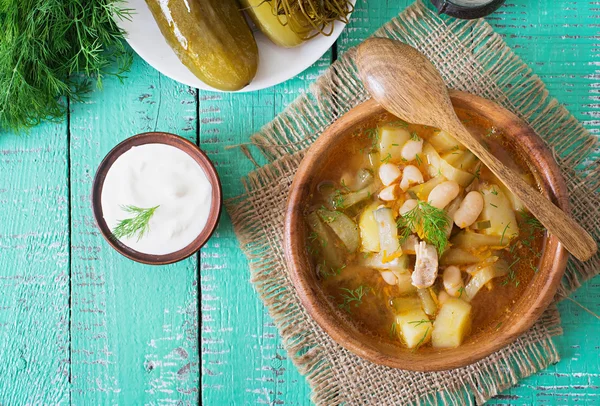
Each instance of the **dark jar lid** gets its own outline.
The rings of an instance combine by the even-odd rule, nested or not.
[[[431,0],[434,6],[436,7],[440,14],[445,14],[462,19],[474,19],[486,16],[492,13],[500,7],[506,0],[481,0],[479,4],[467,5],[462,2],[464,4],[457,4],[449,0]]]

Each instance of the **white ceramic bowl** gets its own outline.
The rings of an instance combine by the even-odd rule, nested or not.
[[[182,83],[202,90],[219,91],[201,81],[188,70],[180,61],[162,35],[149,9],[144,0],[127,0],[125,7],[132,9],[132,17],[130,21],[126,20],[119,21],[119,25],[127,32],[126,39],[135,52],[148,63],[163,74]],[[240,92],[245,92],[258,90],[270,87],[283,82],[297,75],[313,64],[329,49],[339,36],[346,25],[336,21],[333,33],[329,37],[319,36],[295,48],[288,49],[280,47],[274,44],[259,31],[253,27],[253,31],[259,48],[259,62],[258,71],[253,81]]]

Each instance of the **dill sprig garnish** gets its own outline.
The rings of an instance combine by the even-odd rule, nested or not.
[[[159,205],[149,208],[141,208],[131,205],[121,206],[122,210],[135,215],[133,217],[119,221],[118,225],[113,229],[112,234],[115,239],[130,238],[137,235],[138,242],[149,230],[149,222]]]
[[[371,128],[364,131],[364,133],[371,139],[372,143],[371,148],[374,149],[377,145],[380,140],[380,137],[379,132],[377,128]]]
[[[382,160],[381,158],[381,162],[382,162],[387,164],[390,160],[392,158],[391,153],[388,153]]]
[[[337,306],[339,308],[346,311],[346,312],[351,313],[351,305],[358,307],[362,302],[363,297],[372,289],[366,285],[362,285],[357,288],[353,290],[346,288],[340,288],[341,291],[346,292],[341,294],[343,302]]]
[[[408,324],[412,324],[416,327],[422,324],[427,323],[432,323],[432,321],[428,319],[420,319],[422,320],[417,320],[408,322]]]
[[[415,348],[415,350],[419,348],[423,343],[427,337],[428,333],[429,333],[430,327],[427,327],[427,328],[425,332],[420,340],[416,345]]]
[[[521,210],[520,214],[525,224],[529,229],[532,234],[536,231],[545,231],[545,229],[543,225],[532,215],[528,212],[524,210]]]
[[[415,156],[415,160],[418,166],[421,166],[422,164],[422,160],[419,154],[416,154]]]
[[[342,271],[346,268],[345,264],[337,268],[328,265],[324,259],[321,264],[319,264],[317,268],[318,272],[323,278],[323,279],[327,279],[330,277],[340,275]]]
[[[91,78],[96,79],[96,86],[101,88],[103,75],[114,75],[121,79],[123,74],[131,65],[133,57],[122,41],[124,33],[115,22],[115,18],[128,19],[131,11],[121,6],[122,0],[96,0],[92,1],[78,0],[0,0],[0,100],[0,130],[12,130],[17,131],[34,126],[47,119],[55,120],[65,116],[67,105],[65,97],[72,101],[81,101],[91,89]]]
[[[502,286],[504,286],[510,282],[514,282],[515,286],[515,288],[519,286],[520,282],[517,278],[517,275],[515,269],[513,268],[521,259],[520,257],[516,259],[508,266],[508,271],[509,271],[507,275],[502,283]]]
[[[407,127],[408,125],[408,123],[402,120],[397,120],[395,121],[387,122],[386,125],[396,127]]]
[[[503,241],[504,241],[505,234],[510,225],[510,221],[505,227],[503,231],[501,236],[500,245],[503,245]]]
[[[538,220],[525,210],[520,210],[519,213],[521,218],[519,222],[522,226],[521,231],[522,231],[521,238],[513,242],[510,248],[510,253],[514,254],[518,248],[522,248],[528,251],[537,258],[541,257],[541,251],[537,250],[532,246],[537,234],[546,232],[546,230],[542,224]],[[501,243],[503,243],[505,235],[505,232],[509,225],[506,226],[501,238]],[[532,269],[537,269],[534,264],[530,264]]]
[[[390,339],[394,339],[397,338],[398,334],[398,325],[396,321],[394,321],[391,326],[389,333]]]
[[[416,230],[420,237],[430,244],[434,245],[438,251],[438,254],[442,254],[447,246],[448,242],[446,233],[451,220],[444,210],[436,208],[426,202],[419,201],[416,207],[400,217],[397,222],[397,226],[401,228],[400,233],[401,239],[404,240],[414,231],[411,230]]]

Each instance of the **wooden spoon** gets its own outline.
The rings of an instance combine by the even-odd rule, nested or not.
[[[449,132],[460,142],[477,156],[521,201],[534,216],[577,258],[583,261],[587,260],[597,252],[597,245],[593,238],[578,224],[489,152],[467,130],[455,114],[445,83],[432,63],[416,49],[401,42],[382,38],[373,38],[367,40],[358,47],[357,61],[359,73],[364,84],[373,98],[388,111],[407,122],[435,127]]]

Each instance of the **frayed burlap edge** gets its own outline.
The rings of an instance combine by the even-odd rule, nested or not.
[[[278,327],[289,355],[313,388],[313,400],[318,404],[461,404],[482,403],[501,391],[559,359],[551,337],[561,333],[558,312],[554,306],[547,310],[535,326],[511,345],[483,360],[466,368],[436,373],[415,373],[378,366],[363,360],[340,347],[312,321],[301,306],[289,279],[282,250],[283,215],[289,187],[306,148],[337,118],[367,98],[353,62],[354,50],[349,50],[302,96],[251,139],[272,163],[248,174],[244,182],[247,193],[226,203],[242,247],[250,261],[252,281]],[[567,182],[574,216],[598,241],[600,237],[599,195],[600,183],[600,166],[589,152],[598,146],[597,141],[556,100],[549,97],[544,85],[484,21],[464,21],[441,18],[417,1],[374,35],[395,38],[417,47],[437,65],[449,87],[470,92],[496,101],[526,120],[553,150]],[[600,255],[584,264],[571,259],[558,295],[565,296],[600,271]]]

